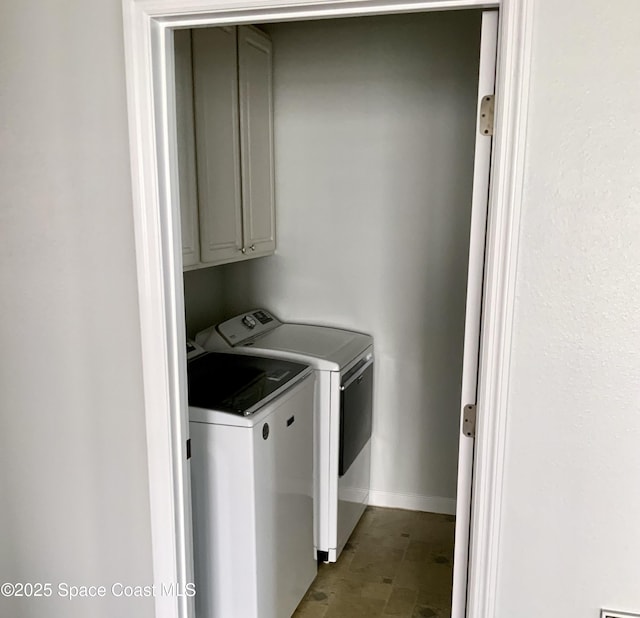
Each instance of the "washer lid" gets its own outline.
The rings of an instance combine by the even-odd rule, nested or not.
[[[278,359],[209,352],[188,362],[188,387],[189,405],[193,407],[214,410],[247,416],[252,414],[286,390],[310,371],[306,365]]]
[[[368,335],[340,329],[313,325],[284,323],[273,330],[235,349],[239,351],[243,348],[250,348],[263,351],[270,356],[278,356],[298,360],[309,364],[318,369],[339,371],[365,350],[372,345],[372,338]]]

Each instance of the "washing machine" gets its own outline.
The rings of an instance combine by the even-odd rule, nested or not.
[[[373,396],[373,368],[374,358],[372,337],[362,333],[311,324],[283,323],[266,309],[257,309],[239,315],[198,333],[195,341],[208,350],[231,352],[238,355],[261,355],[305,363],[313,367],[316,377],[314,434],[314,498],[315,506],[314,533],[316,552],[319,560],[335,562],[367,506],[369,494]]]
[[[314,373],[308,365],[278,359],[202,352],[193,344],[188,348],[189,423],[191,446],[191,465],[196,615],[203,617],[283,618],[291,616],[317,574],[317,563],[314,549],[313,460],[312,453],[313,431]]]

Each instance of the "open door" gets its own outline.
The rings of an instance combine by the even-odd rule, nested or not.
[[[493,125],[493,99],[495,84],[496,56],[498,31],[498,10],[483,12],[481,34],[476,135],[470,237],[469,260],[466,305],[462,386],[460,412],[461,416],[460,423],[453,582],[452,618],[465,618],[466,611],[471,514],[476,402],[477,390],[485,248]]]

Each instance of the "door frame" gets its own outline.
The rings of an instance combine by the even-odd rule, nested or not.
[[[213,0],[123,0],[123,11],[134,218],[142,352],[151,526],[153,581],[159,589],[172,583],[181,586],[192,581],[192,557],[189,468],[186,451],[188,420],[182,412],[187,407],[184,308],[179,213],[171,206],[178,203],[177,153],[173,83],[173,28],[418,12],[440,10],[499,8],[500,14],[497,66],[495,124],[487,232],[477,400],[478,418],[475,450],[467,602],[467,617],[480,618],[495,615],[505,436],[517,251],[524,172],[533,0]],[[156,618],[185,618],[194,616],[192,598],[180,594],[154,597]]]

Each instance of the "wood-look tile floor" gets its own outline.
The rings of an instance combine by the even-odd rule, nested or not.
[[[417,617],[449,618],[451,611],[452,570],[455,520],[452,516],[404,510],[368,507],[337,562],[320,565],[317,577],[294,614],[294,618],[350,618],[388,616],[412,618]]]

